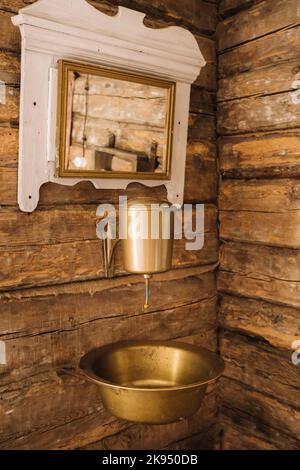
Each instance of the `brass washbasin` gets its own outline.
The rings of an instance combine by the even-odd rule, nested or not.
[[[201,404],[208,384],[218,378],[224,370],[224,363],[220,356],[205,349],[184,343],[165,341],[126,341],[105,346],[94,350],[85,355],[80,362],[80,367],[88,379],[99,385],[104,406],[115,416],[128,421],[152,424],[166,424],[191,415],[197,411]]]

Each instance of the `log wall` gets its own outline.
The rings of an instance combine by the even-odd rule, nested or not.
[[[226,361],[226,372],[221,384],[222,392],[220,407],[223,430],[221,449],[300,449],[300,366],[293,365],[291,359],[293,341],[300,337],[300,130],[300,83],[299,79],[300,39],[300,0],[269,0],[263,1],[221,0],[219,7],[221,18],[218,28],[219,56],[218,122],[219,144],[219,165],[221,176],[219,196],[221,250],[218,286],[221,294],[219,309],[221,351]]]
[[[0,311],[0,341],[5,344],[7,361],[0,366],[0,449],[44,449],[109,448],[113,449],[158,448],[180,449],[213,447],[216,434],[216,391],[211,388],[200,412],[195,417],[162,427],[135,426],[115,419],[104,410],[96,387],[82,379],[77,370],[78,359],[87,351],[97,346],[126,338],[180,338],[215,350],[217,346],[216,331],[216,288],[214,268],[218,258],[217,220],[216,200],[217,194],[215,109],[216,67],[214,35],[216,24],[216,3],[212,0],[142,0],[90,1],[94,6],[112,15],[120,4],[147,13],[146,23],[154,28],[172,25],[184,26],[195,34],[207,62],[192,91],[185,198],[185,202],[206,202],[206,247],[200,252],[184,252],[181,241],[176,244],[173,271],[156,277],[153,285],[153,305],[147,313],[142,311],[144,288],[141,276],[126,276],[118,261],[115,279],[104,280],[101,246],[95,231],[95,217],[97,205],[104,202],[116,202],[119,192],[97,190],[86,182],[71,188],[48,184],[41,188],[40,203],[34,214],[22,214],[17,207],[17,178],[20,60],[20,32],[11,24],[11,16],[31,1],[25,0],[0,0],[0,79],[5,85],[5,103],[0,103]],[[140,195],[148,192],[144,188],[131,185],[129,195]],[[159,188],[152,194],[162,195],[163,190]]]

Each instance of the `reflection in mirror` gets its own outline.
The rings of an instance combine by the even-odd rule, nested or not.
[[[136,177],[157,178],[162,179],[170,177],[171,149],[175,85],[170,82],[64,61],[60,61],[59,110],[59,133],[60,137],[59,156],[59,176],[67,176],[96,174],[102,177]]]

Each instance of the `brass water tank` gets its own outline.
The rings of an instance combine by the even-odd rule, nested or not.
[[[162,202],[151,198],[138,198],[128,202],[127,207],[121,209],[123,220],[126,225],[125,232],[126,238],[121,240],[122,245],[123,261],[124,269],[130,273],[149,275],[164,272],[170,270],[172,266],[172,262],[174,231],[174,215],[170,208],[170,204],[166,202]]]

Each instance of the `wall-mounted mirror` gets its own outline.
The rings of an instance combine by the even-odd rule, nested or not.
[[[130,73],[62,60],[59,63],[58,110],[58,156],[57,175],[65,177],[87,177],[139,179],[170,179],[175,91],[175,83]]]

